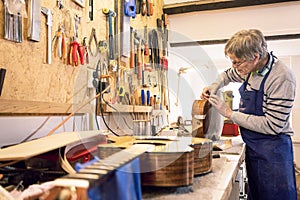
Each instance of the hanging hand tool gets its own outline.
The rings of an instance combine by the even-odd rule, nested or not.
[[[162,69],[167,71],[168,69],[168,60],[164,55],[161,59],[161,63],[160,61],[162,68]]]
[[[140,7],[141,5],[141,12],[142,16],[145,16],[147,13],[147,9],[146,0],[141,0]]]
[[[147,101],[147,106],[150,106],[150,96],[151,98],[150,91],[148,89],[146,95],[147,93],[147,100],[146,103]]]
[[[135,0],[125,0],[124,9],[124,14],[129,17],[135,18],[136,16],[136,5]]]
[[[134,42],[135,38],[134,35],[134,31],[133,27],[130,27],[130,68],[134,68],[135,66],[135,51],[134,53],[135,46]]]
[[[131,50],[131,38],[130,23],[131,17],[134,18],[136,17],[136,7],[135,0],[123,0],[121,1],[120,10],[120,15],[119,13],[120,19],[120,23],[119,32],[123,34],[120,34],[120,56],[118,57],[128,57],[130,56],[128,52]]]
[[[86,39],[88,38],[84,37],[83,40],[84,54],[85,54],[84,57],[87,65],[88,63],[89,65],[89,57],[87,44]]]
[[[151,41],[150,45],[151,49],[150,51],[149,51],[151,55],[150,54],[150,59],[152,56],[152,62],[154,66],[154,67],[157,71],[159,69],[160,57],[160,50],[159,46],[158,35],[157,31],[154,29],[153,29],[150,34],[149,39],[149,41]]]
[[[5,30],[4,31],[4,38],[8,40],[20,43],[22,42],[22,16],[19,12],[15,13],[11,13],[9,12],[8,3],[12,4],[12,0],[11,2],[5,2],[4,0],[4,22],[5,20],[4,26]]]
[[[129,100],[130,98],[130,103],[134,105],[134,97],[133,99],[134,90],[133,79],[132,81],[133,77],[132,79],[132,74],[129,74],[128,77],[128,83],[130,96]]]
[[[55,37],[57,37],[57,44],[55,45],[57,48],[57,53],[59,58],[62,58],[62,33],[63,32],[59,31],[57,32]],[[56,56],[56,52],[54,52],[55,54]]]
[[[70,56],[70,64],[74,66],[78,66],[79,64],[79,52],[78,54],[79,46],[80,44],[77,42],[75,38],[74,37],[72,43],[71,41]]]
[[[152,48],[153,44],[152,45],[153,38],[152,31],[148,33],[148,41],[149,47],[148,45],[149,53],[149,60],[151,68],[155,67],[153,66],[154,64],[153,59],[154,61],[153,56],[153,46]]]
[[[147,12],[147,16],[151,16],[150,7],[150,5],[149,0],[146,0],[146,6]]]
[[[94,8],[93,4],[93,0],[89,0],[89,17],[90,21],[93,21],[93,12]]]
[[[54,56],[59,55],[57,56],[61,59],[65,59],[67,58],[67,54],[66,41],[66,37],[65,35],[63,26],[60,26],[53,39],[54,47],[53,52],[54,50]]]
[[[154,9],[153,8],[153,0],[148,0],[149,2],[149,3],[150,16],[153,16]]]
[[[100,40],[98,44],[99,48],[99,52],[101,53],[103,53],[107,52],[108,46],[107,41],[101,40],[101,42]]]
[[[0,95],[1,97],[2,90],[4,83],[5,76],[6,72],[6,69],[2,68],[0,68]]]
[[[134,73],[137,74],[138,74],[138,63],[139,55],[138,51],[139,41],[140,43],[138,36],[137,37],[137,33],[135,30],[134,35]]]
[[[62,0],[57,0],[57,5],[59,9],[63,9],[64,8],[64,4],[63,4]]]
[[[142,84],[143,86],[145,85],[145,81],[144,77],[145,73],[144,75],[145,70],[144,72],[145,66],[144,51],[144,42],[142,39],[141,43],[142,47],[141,45],[141,74],[142,78],[141,76],[142,80]]]
[[[74,17],[75,23],[74,24],[74,28],[75,38],[78,39],[78,30],[81,18],[82,17],[80,17],[76,14]]]
[[[108,17],[109,25],[109,58],[110,60],[114,60],[114,46],[113,29],[113,25],[112,23],[113,17],[116,17],[116,13],[113,11],[109,9],[105,8],[102,10],[104,14]]]
[[[137,51],[137,60],[138,58],[137,65],[138,69],[137,78],[138,80],[142,80],[142,66],[143,68],[142,63],[142,40],[139,36],[138,38],[139,42],[138,44]]]
[[[98,43],[96,35],[96,29],[94,28],[92,28],[91,34],[89,40],[89,45],[88,47],[90,52],[93,57],[96,57],[98,53],[99,49],[98,48]],[[97,50],[93,51],[92,48],[92,43],[94,40],[94,45],[96,46],[95,49]]]
[[[120,86],[118,90],[119,102],[122,103],[124,95],[125,95],[125,90],[123,86]]]
[[[48,28],[47,33],[48,31],[48,64],[51,64],[52,63],[51,48],[52,50],[51,43],[52,38],[51,35],[52,19],[52,14],[51,10],[44,7],[43,8],[42,6],[41,11],[45,16],[46,14],[47,20],[47,22],[46,23]]]
[[[40,15],[41,5],[41,0],[29,0],[28,4],[29,16],[29,21],[28,26],[29,24],[28,31],[28,39],[35,41],[40,41],[40,25],[41,19]]]
[[[74,66],[78,66],[80,61],[80,63],[82,66],[84,63],[85,50],[84,46],[80,45],[80,44],[74,37],[72,43],[71,41],[70,58],[70,64],[72,64]]]
[[[141,103],[142,105],[146,105],[145,98],[145,92],[143,88],[141,91]]]
[[[136,4],[136,14],[140,14],[141,11],[141,7],[140,3],[141,5],[141,0],[135,0]]]
[[[61,46],[62,48],[62,58],[65,60],[67,60],[67,39],[66,35],[64,31],[64,30],[63,28],[62,37],[62,42]]]
[[[84,63],[85,57],[84,59],[85,55],[85,47],[83,45],[79,45],[78,50],[78,52],[80,60],[80,64],[83,65],[84,65]]]
[[[162,17],[162,19],[164,30],[162,34],[163,50],[162,52],[164,57],[165,56],[169,53],[167,51],[168,47],[167,49],[168,43],[168,27],[167,29],[168,21],[168,16],[167,14],[163,14]]]
[[[144,26],[144,55],[148,56],[149,54],[148,39],[148,33],[147,26]]]

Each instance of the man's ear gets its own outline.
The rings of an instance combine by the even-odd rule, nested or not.
[[[255,65],[259,62],[260,56],[258,53],[255,53],[254,56],[254,63]]]

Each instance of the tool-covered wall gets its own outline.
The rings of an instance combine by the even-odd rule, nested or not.
[[[104,1],[88,0],[61,0],[53,1],[31,0],[21,1],[3,0],[0,4],[0,66],[1,70],[0,91],[0,114],[66,114],[72,112],[76,106],[82,104],[89,97],[88,88],[94,85],[90,83],[100,59],[107,64],[108,74],[112,73],[115,78],[123,77],[126,71],[132,67],[137,69],[136,76],[138,80],[133,80],[133,84],[137,87],[152,83],[158,77],[152,78],[149,74],[149,81],[141,80],[141,77],[146,77],[144,70],[148,72],[159,68],[150,64],[164,62],[167,67],[167,60],[163,57],[166,53],[162,51],[154,57],[148,55],[157,54],[156,50],[148,52],[148,33],[155,29],[151,37],[157,33],[160,37],[164,35],[164,27],[167,21],[162,13],[163,1],[157,0],[139,0],[135,1],[109,0]],[[114,81],[112,89],[119,97],[123,96],[120,90],[122,83]],[[145,52],[134,57],[129,56],[141,51]],[[138,65],[141,61],[143,65],[141,69]],[[152,58],[161,60],[154,62]],[[131,62],[137,60],[136,65]],[[163,88],[158,91],[162,92]]]

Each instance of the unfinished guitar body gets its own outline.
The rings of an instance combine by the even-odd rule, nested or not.
[[[141,180],[141,185],[146,186],[175,187],[192,185],[194,175],[206,173],[211,171],[212,157],[212,141],[208,139],[202,138],[181,137],[166,139],[158,137],[130,137],[126,136],[124,137],[112,137],[108,139],[116,143],[114,143],[103,145],[99,145],[98,150],[98,154],[100,158],[104,158],[121,150],[122,149],[134,144],[155,144],[155,149],[140,156]]]
[[[207,100],[195,100],[192,107],[192,136],[194,137],[198,137],[205,138],[207,131],[208,131],[209,123],[210,116],[209,116],[211,105]]]
[[[207,173],[211,171],[212,169],[212,154],[213,144],[211,140],[204,138],[193,138],[192,140],[192,144],[190,145],[194,150],[194,175],[199,175]]]

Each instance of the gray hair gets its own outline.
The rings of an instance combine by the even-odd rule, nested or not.
[[[254,29],[250,29],[248,30],[242,30],[234,34],[226,43],[224,52],[227,57],[229,53],[230,54],[234,54],[237,58],[242,59],[248,60],[249,61],[254,59],[255,57],[254,53],[258,53],[260,55],[259,59],[265,58],[266,57],[268,53],[266,40],[265,40],[264,36],[260,30]]]

